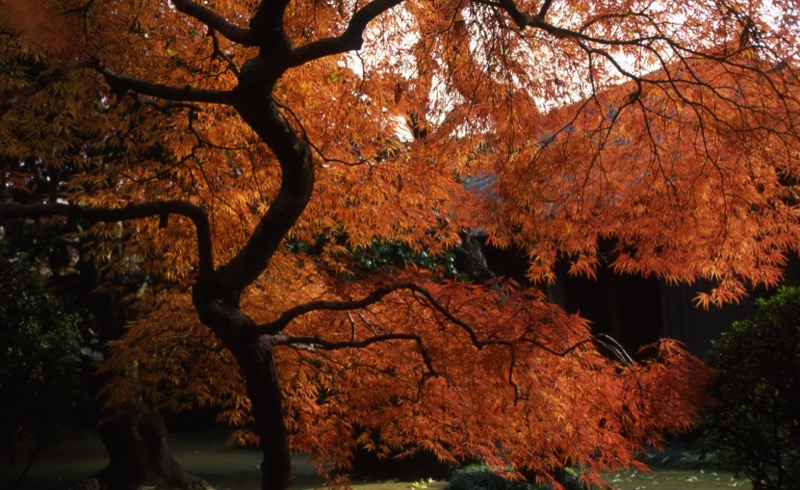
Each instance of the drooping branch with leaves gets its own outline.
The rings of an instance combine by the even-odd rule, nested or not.
[[[315,450],[323,470],[341,471],[357,445],[385,454],[424,448],[449,461],[472,457],[546,478],[565,464],[584,466],[587,480],[597,481],[599,471],[632,463],[636,449],[690,423],[702,394],[702,368],[670,342],[645,366],[602,357],[585,322],[548,303],[541,294],[505,285],[492,288],[450,282],[410,265],[359,278],[348,259],[352,250],[383,239],[437,256],[461,242],[464,230],[480,230],[494,246],[519,248],[529,256],[531,281],[553,281],[556,262],[567,261],[571,273],[591,275],[602,265],[621,273],[654,274],[670,282],[714,281],[715,288],[697,295],[704,306],[738,300],[750,285],[775,284],[800,237],[796,201],[798,131],[795,8],[790,2],[529,2],[388,0],[317,2],[297,1],[196,3],[190,0],[81,3],[53,0],[41,9],[13,0],[0,10],[0,35],[4,40],[0,130],[7,187],[24,196],[24,184],[13,171],[20,161],[76,169],[48,202],[0,203],[1,219],[58,217],[96,222],[125,222],[125,251],[159,286],[138,300],[144,311],[117,347],[118,370],[137,362],[140,381],[150,376],[153,404],[179,403],[158,393],[191,393],[206,404],[222,398],[231,421],[251,420],[263,454],[263,489],[290,488],[290,450]],[[102,257],[107,226],[85,231]],[[109,399],[124,404],[125,382],[109,389]],[[297,252],[289,243],[315,243],[314,252]],[[600,252],[598,240],[615,243],[612,255]]]

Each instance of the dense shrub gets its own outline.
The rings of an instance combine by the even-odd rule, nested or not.
[[[495,473],[486,466],[476,464],[462,467],[454,472],[447,488],[449,490],[534,490],[534,487],[525,482],[511,481]]]
[[[527,482],[509,480],[497,474],[487,467],[479,464],[472,464],[460,468],[455,471],[451,477],[446,490],[548,490],[552,489],[552,485],[546,485],[534,486]],[[570,470],[560,479],[560,483],[566,490],[586,490],[578,481],[576,472]]]
[[[60,436],[80,392],[79,337],[79,315],[68,312],[63,303],[48,290],[41,276],[22,255],[10,261],[0,256],[0,401],[0,443],[7,448],[20,441],[43,444]]]
[[[732,470],[752,480],[755,490],[796,489],[800,479],[800,288],[783,288],[771,299],[758,301],[754,319],[734,323],[731,330],[712,346],[705,361],[719,372],[713,394],[718,402],[706,415],[701,424],[704,435],[702,442],[707,450],[715,453],[719,461],[729,464]]]

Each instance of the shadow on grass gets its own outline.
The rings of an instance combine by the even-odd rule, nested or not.
[[[260,473],[258,467],[261,457],[259,452],[253,449],[231,448],[224,443],[228,434],[224,431],[216,431],[171,434],[169,442],[171,451],[176,460],[189,472],[205,480],[219,490],[249,490],[258,489],[260,485]],[[47,449],[37,460],[20,486],[20,490],[66,490],[104,467],[109,461],[99,437],[92,434],[84,434],[77,438]],[[649,489],[670,490],[707,490],[725,488],[752,489],[748,482],[734,479],[732,473],[711,471],[698,468],[688,469],[660,468],[656,467],[652,473],[629,471],[619,472],[608,476],[608,481],[615,487],[621,490]],[[322,483],[306,456],[299,455],[294,457],[294,490],[314,489]],[[355,490],[410,490],[413,480],[372,481],[354,476],[351,483]],[[7,488],[14,482],[23,464],[18,468],[13,469],[0,480],[0,488]],[[424,490],[442,490],[446,484],[442,481],[424,484]],[[4,469],[8,462],[0,461]]]

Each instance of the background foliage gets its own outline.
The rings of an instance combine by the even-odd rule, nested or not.
[[[21,442],[32,442],[37,445],[44,445],[64,435],[73,407],[81,394],[79,314],[68,309],[54,293],[47,288],[41,273],[23,254],[12,258],[0,257],[0,400],[0,441],[6,448]]]

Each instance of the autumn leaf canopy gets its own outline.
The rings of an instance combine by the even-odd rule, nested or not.
[[[792,5],[724,2],[651,4],[647,2],[405,2],[291,2],[282,7],[280,22],[291,54],[274,53],[276,75],[271,93],[291,123],[310,144],[317,167],[314,198],[292,232],[307,241],[334,230],[344,232],[353,246],[368,244],[373,238],[398,239],[436,253],[456,243],[461,229],[483,230],[496,245],[517,245],[530,255],[532,279],[552,279],[552,266],[561,257],[571,258],[574,272],[591,273],[603,259],[622,272],[659,275],[671,281],[710,279],[720,286],[699,300],[716,304],[741,297],[745,284],[774,284],[797,235],[793,207],[797,100]],[[189,196],[209,209],[219,245],[241,242],[277,191],[281,176],[270,152],[228,105],[249,58],[265,50],[253,34],[255,6],[245,2],[214,2],[213,9],[185,1],[55,3],[43,9],[15,0],[2,8],[10,62],[3,92],[31,91],[15,97],[38,111],[9,111],[3,118],[4,153],[9,156],[41,154],[44,146],[88,172],[76,181],[76,201],[96,205],[115,205],[148,199]],[[619,245],[610,259],[598,256],[597,237],[615,239]],[[88,134],[82,148],[64,148],[77,131]],[[110,190],[86,195],[82,189],[96,182]],[[49,77],[58,80],[47,93],[34,90]],[[121,98],[127,88],[157,97]],[[111,88],[95,73],[74,68],[93,63]],[[183,257],[173,267],[184,272],[191,259]],[[478,193],[467,183],[477,180],[485,183]],[[74,87],[96,87],[90,97]],[[129,151],[151,145],[147,155]],[[3,110],[21,102],[6,98]],[[127,77],[149,81],[137,87]]]

